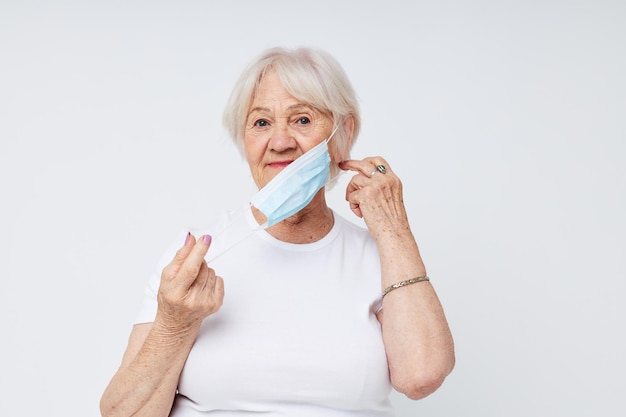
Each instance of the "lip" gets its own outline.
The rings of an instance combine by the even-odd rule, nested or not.
[[[275,161],[268,164],[269,167],[271,168],[278,169],[282,169],[284,168],[293,162],[293,160],[286,160],[282,161]]]

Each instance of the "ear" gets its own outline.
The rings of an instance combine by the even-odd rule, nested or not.
[[[343,140],[341,144],[337,144],[337,148],[338,152],[334,155],[333,160],[338,163],[346,159],[352,146],[354,134],[354,119],[352,115],[348,115],[343,118],[342,122]]]

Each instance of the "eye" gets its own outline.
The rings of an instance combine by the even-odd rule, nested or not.
[[[304,125],[309,124],[311,122],[309,118],[307,117],[301,117],[298,119],[298,123]]]
[[[254,124],[254,126],[261,127],[265,127],[269,125],[268,121],[263,119],[258,119]]]

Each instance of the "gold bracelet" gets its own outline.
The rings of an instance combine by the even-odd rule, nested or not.
[[[390,292],[398,288],[408,285],[416,283],[430,280],[428,276],[424,275],[419,277],[408,279],[410,280],[401,281],[392,285],[388,287],[383,291],[382,296],[383,297],[389,293]]]

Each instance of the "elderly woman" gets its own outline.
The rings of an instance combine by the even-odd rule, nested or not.
[[[248,163],[259,192],[244,209],[241,218],[229,217],[197,238],[189,232],[151,281],[121,364],[101,398],[102,416],[247,416],[259,413],[269,416],[393,416],[389,396],[392,387],[414,400],[434,393],[454,367],[453,341],[442,308],[428,276],[406,216],[400,180],[381,156],[352,161],[348,155],[360,129],[360,117],[354,92],[340,65],[325,52],[304,48],[295,50],[271,49],[262,54],[244,71],[232,93],[224,115],[225,124]],[[341,170],[354,172],[345,192],[352,212],[366,222],[367,230],[339,216],[326,203],[325,190]]]

